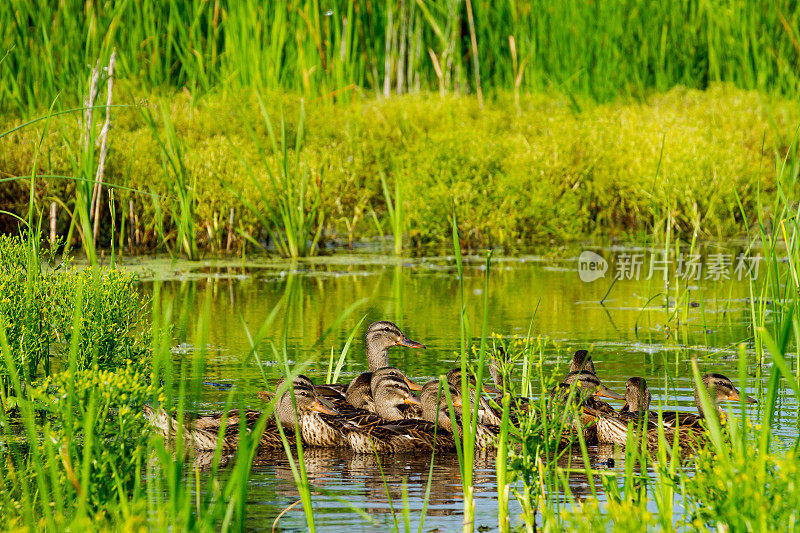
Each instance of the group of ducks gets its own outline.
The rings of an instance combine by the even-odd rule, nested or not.
[[[625,446],[628,442],[630,432],[634,432],[634,442],[641,443],[650,449],[658,447],[661,434],[670,447],[676,440],[681,448],[694,448],[700,443],[704,428],[701,422],[705,417],[700,389],[694,387],[694,398],[698,413],[671,411],[649,411],[652,398],[645,379],[641,377],[630,377],[626,383],[626,394],[622,396],[610,390],[601,383],[597,377],[593,361],[585,350],[579,350],[574,355],[569,372],[563,382],[558,386],[555,397],[563,399],[572,397],[580,406],[580,417],[573,417],[572,430],[582,431],[586,444],[616,444]],[[726,376],[716,373],[708,373],[701,378],[711,405],[721,418],[726,417],[719,404],[724,401],[741,401],[740,392]],[[602,397],[625,400],[623,407],[618,411],[600,399]],[[748,403],[756,403],[755,399],[745,395],[744,400]]]
[[[289,386],[279,383],[277,391],[284,391],[276,400],[273,393],[258,393],[263,400],[275,402],[272,416],[266,420],[258,445],[260,449],[282,448],[284,440],[281,433],[292,443],[296,427],[303,443],[312,446],[349,448],[358,453],[396,453],[430,451],[447,452],[456,449],[456,435],[461,436],[462,396],[462,371],[456,367],[446,374],[447,392],[436,379],[419,386],[398,369],[389,365],[388,350],[394,346],[425,348],[423,344],[410,340],[393,322],[381,321],[369,325],[366,335],[366,353],[369,369],[353,379],[349,385],[335,384],[315,385],[307,376],[297,375]],[[554,400],[576,399],[580,404],[580,416],[574,419],[570,426],[582,432],[587,443],[614,443],[626,445],[628,431],[633,427],[644,428],[648,443],[658,441],[658,423],[662,424],[668,437],[680,432],[681,443],[694,435],[703,416],[699,395],[694,391],[700,416],[686,413],[662,413],[661,417],[648,411],[651,397],[643,378],[629,378],[624,398],[601,384],[596,375],[593,362],[585,350],[579,350],[573,357],[569,373],[551,395]],[[261,411],[233,410],[223,414],[200,417],[185,425],[163,411],[144,406],[145,414],[154,426],[170,439],[180,433],[198,451],[222,450],[229,452],[237,448],[243,427],[249,434],[263,417]],[[470,385],[469,406],[477,412],[475,443],[478,449],[490,449],[496,446],[502,416],[496,402],[491,402],[475,389],[476,379],[470,374],[465,377]],[[739,399],[739,393],[727,378],[718,374],[708,374],[702,378],[713,402]],[[627,400],[618,413],[599,397]],[[489,367],[496,384],[503,389],[503,379],[496,363]],[[484,385],[483,392],[501,396],[502,389]],[[518,413],[511,412],[511,421],[516,422]],[[523,401],[517,403],[518,409],[526,409]],[[451,418],[450,407],[456,415]]]

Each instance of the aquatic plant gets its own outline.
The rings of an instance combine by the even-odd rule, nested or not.
[[[74,351],[77,370],[96,366],[102,369],[112,369],[122,365],[127,360],[141,361],[146,365],[149,358],[150,342],[146,326],[150,300],[137,291],[135,276],[121,271],[105,268],[86,268],[79,271],[68,262],[56,263],[55,248],[44,248],[43,263],[31,260],[30,238],[24,237],[0,235],[0,320],[16,366],[22,372],[21,381],[27,384],[40,377],[51,375],[51,358],[63,358]],[[0,363],[0,381],[7,392],[10,385],[8,363]]]

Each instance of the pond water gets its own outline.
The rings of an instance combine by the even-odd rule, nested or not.
[[[286,303],[258,349],[272,384],[281,376],[268,342],[279,344],[286,331],[288,357],[293,360],[316,359],[305,373],[319,383],[324,382],[331,350],[338,355],[352,329],[365,317],[344,365],[341,381],[347,381],[365,369],[363,332],[369,322],[385,319],[395,322],[411,338],[427,345],[427,350],[393,348],[389,360],[421,384],[457,365],[459,337],[459,282],[453,257],[393,258],[364,252],[334,255],[295,262],[217,260],[192,263],[132,258],[124,266],[141,274],[143,290],[156,292],[175,309],[175,336],[187,340],[173,349],[176,364],[198,356],[193,332],[207,305],[210,313],[203,387],[198,412],[222,411],[231,386],[239,389],[254,409],[260,406],[254,392],[265,388],[260,369],[251,356],[245,326],[256,332],[281,299]],[[741,349],[747,358],[748,381],[735,384],[753,396],[765,385],[769,360],[758,362],[751,342],[750,285],[736,268],[743,248],[710,246],[698,257],[704,269],[696,280],[676,263],[670,266],[668,285],[663,280],[658,255],[639,249],[592,249],[611,264],[603,277],[583,282],[578,270],[587,258],[579,250],[491,259],[488,298],[488,330],[504,336],[543,336],[553,340],[546,352],[546,370],[565,365],[575,349],[590,349],[600,378],[611,388],[623,394],[628,376],[645,376],[657,405],[693,411],[691,359],[696,358],[701,372],[720,372],[738,382],[738,358]],[[313,497],[317,526],[322,531],[363,530],[394,528],[391,508],[402,509],[403,480],[407,487],[412,527],[416,531],[427,488],[429,457],[393,457],[383,462],[386,486],[375,459],[337,450],[309,450],[306,456],[311,484],[323,490]],[[270,529],[276,516],[298,498],[289,466],[282,453],[258,457],[249,482],[248,527]],[[456,455],[436,459],[423,530],[454,531],[462,526],[462,509],[460,475]],[[495,529],[497,508],[494,460],[490,457],[475,462],[476,525]],[[467,256],[464,279],[467,313],[474,332],[480,332],[484,301],[485,256]],[[797,436],[798,405],[790,390],[783,390],[775,432],[784,437]],[[590,459],[594,468],[606,468],[608,456],[618,457],[613,469],[625,469],[620,454],[609,448],[590,448]],[[279,530],[305,530],[305,518],[299,504],[280,518]],[[590,493],[585,477],[573,476],[570,485],[576,497]],[[712,263],[721,253],[729,256],[727,278]],[[641,253],[640,275],[623,266]],[[343,506],[342,499],[367,512],[369,519]],[[510,513],[513,525],[521,507],[512,499]],[[332,329],[345,310],[357,303],[357,307]],[[758,419],[758,405],[749,414]]]

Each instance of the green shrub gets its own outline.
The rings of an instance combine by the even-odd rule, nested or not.
[[[116,508],[121,494],[130,495],[139,481],[148,450],[149,424],[141,414],[141,406],[147,401],[164,399],[160,387],[150,384],[150,376],[140,363],[129,360],[116,370],[105,370],[98,367],[56,373],[37,384],[33,396],[37,403],[51,414],[41,428],[44,438],[39,444],[42,449],[42,456],[59,456],[66,473],[61,478],[62,485],[54,491],[83,498],[89,509]],[[89,465],[87,472],[78,471],[79,465]],[[92,458],[87,464],[84,453]]]
[[[51,358],[59,365],[67,366],[71,343],[75,343],[74,366],[79,370],[95,366],[101,369],[115,369],[129,360],[148,365],[150,347],[148,319],[149,299],[136,291],[136,277],[125,272],[107,268],[77,269],[67,261],[53,268],[54,258],[51,251],[41,264],[39,255],[30,248],[28,239],[0,234],[0,325],[7,338],[12,358],[24,382],[28,383],[41,376],[48,376],[52,372]],[[9,372],[4,357],[0,362],[0,382],[6,392],[10,389]]]

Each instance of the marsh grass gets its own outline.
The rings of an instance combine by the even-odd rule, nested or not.
[[[302,103],[291,157],[287,140],[287,127],[284,113],[281,109],[280,137],[276,134],[261,95],[255,94],[270,141],[271,155],[267,152],[258,135],[242,113],[250,139],[260,155],[263,168],[268,178],[268,189],[262,184],[263,179],[235,146],[231,145],[251,182],[258,192],[262,208],[245,198],[235,187],[223,182],[233,195],[261,222],[263,229],[267,231],[273,244],[281,256],[293,258],[315,255],[323,227],[324,215],[320,205],[321,198],[322,170],[313,174],[314,182],[309,174],[313,173],[303,155],[305,112]],[[261,244],[251,235],[244,235],[255,245]]]
[[[726,86],[715,86],[702,93],[678,88],[649,98],[642,104],[619,103],[586,106],[580,115],[567,110],[561,97],[543,94],[523,95],[518,118],[508,94],[486,102],[482,111],[470,97],[440,99],[411,95],[380,101],[361,101],[331,111],[326,105],[307,105],[301,116],[298,97],[251,91],[210,96],[197,108],[185,97],[150,95],[152,116],[163,144],[167,146],[159,110],[165,101],[180,145],[187,199],[170,164],[165,175],[163,150],[140,110],[116,108],[103,186],[148,192],[160,201],[133,192],[140,236],[139,251],[164,250],[164,237],[173,249],[179,228],[193,224],[200,251],[218,250],[218,238],[200,239],[201,229],[218,228],[221,216],[236,208],[235,231],[254,238],[245,242],[290,255],[290,247],[278,249],[287,232],[310,253],[318,231],[318,243],[368,240],[380,234],[402,237],[404,252],[424,253],[451,247],[451,216],[455,202],[463,250],[493,247],[506,253],[552,242],[571,242],[589,237],[632,239],[657,232],[661,243],[669,222],[672,239],[724,239],[757,229],[759,194],[772,198],[777,188],[773,149],[782,155],[792,138],[781,133],[797,122],[797,107],[787,99],[772,99]],[[23,128],[1,139],[0,164],[8,174],[27,177],[0,189],[4,210],[27,220],[34,149],[42,141],[34,194],[58,201],[75,221],[73,234],[81,234],[72,183],[81,183],[80,158],[78,121],[64,120],[43,138],[38,127]],[[402,206],[404,231],[392,231],[380,174],[384,172],[392,206]],[[302,117],[301,172],[296,172],[296,142]],[[0,222],[6,231],[16,231],[17,220],[4,214]],[[353,223],[372,211],[379,224]],[[276,117],[282,116],[287,133],[284,146]],[[663,157],[657,179],[653,179],[663,141]],[[399,184],[403,201],[398,203],[394,189]],[[263,114],[273,121],[272,138]],[[117,209],[116,227],[121,227],[122,210]],[[305,182],[306,196],[297,196]],[[46,177],[71,175],[69,180]],[[6,118],[10,130],[16,119]]]
[[[294,3],[280,0],[265,6],[253,0],[162,4],[153,0],[119,4],[49,5],[13,0],[0,5],[0,27],[7,28],[0,46],[0,75],[6,82],[0,90],[0,107],[29,111],[65,90],[78,91],[85,86],[85,65],[117,49],[121,75],[141,87],[186,90],[195,99],[214,90],[245,87],[290,90],[330,102],[349,103],[358,92],[386,95],[425,91],[489,94],[499,91],[557,90],[570,95],[573,106],[585,95],[601,100],[640,96],[654,90],[664,90],[677,85],[700,89],[719,81],[733,82],[741,87],[791,95],[798,89],[797,46],[798,8],[788,0],[773,3],[762,1],[732,6],[721,0],[699,5],[682,1],[654,6],[646,0],[599,5],[571,1],[556,5],[540,0],[498,4],[484,0],[431,3],[394,0],[368,5],[348,0],[336,0],[323,5],[315,0]]]
[[[197,175],[188,173],[184,158],[183,140],[177,133],[168,108],[162,103],[160,113],[163,129],[163,133],[149,109],[143,108],[142,115],[159,147],[161,154],[161,168],[171,197],[177,204],[170,202],[169,207],[171,218],[177,229],[177,234],[174,238],[174,245],[169,249],[174,258],[182,251],[189,260],[199,260],[196,232],[196,206],[198,201],[196,181]],[[162,245],[166,244],[171,237],[164,232],[164,226],[161,222],[157,224]],[[153,198],[154,206],[157,202],[156,212],[160,213],[160,199]]]
[[[403,209],[403,197],[400,178],[396,176],[394,182],[394,197],[390,194],[385,175],[382,171],[380,177],[383,192],[393,240],[393,251],[395,255],[401,255],[403,250],[403,241],[405,230],[405,217]]]

